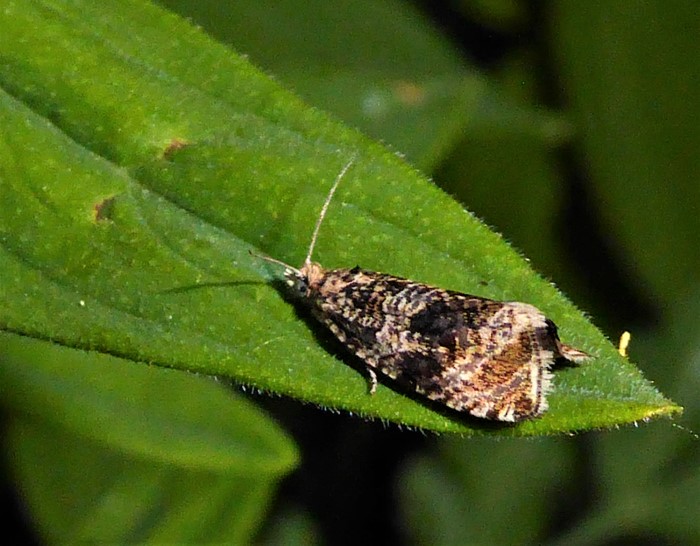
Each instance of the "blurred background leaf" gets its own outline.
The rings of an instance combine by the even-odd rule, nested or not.
[[[169,542],[248,542],[268,508],[277,481],[296,465],[297,455],[293,443],[262,411],[210,379],[143,365],[105,355],[75,350],[11,334],[1,333],[2,365],[0,369],[0,394],[5,408],[15,417],[7,427],[5,439],[10,470],[23,492],[37,525],[39,535],[48,542],[164,543]]]

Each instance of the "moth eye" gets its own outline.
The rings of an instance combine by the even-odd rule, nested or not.
[[[305,279],[296,279],[295,287],[301,296],[306,296],[308,292],[308,284]]]

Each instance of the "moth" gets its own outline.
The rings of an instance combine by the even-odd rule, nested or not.
[[[547,394],[551,391],[552,367],[558,358],[577,363],[590,357],[587,353],[560,342],[556,325],[534,306],[519,302],[503,302],[443,289],[395,276],[360,269],[326,269],[311,259],[321,226],[339,184],[351,165],[351,160],[337,176],[320,211],[303,265],[297,268],[269,256],[258,257],[284,267],[284,277],[297,298],[310,308],[312,315],[332,332],[341,343],[364,362],[369,376],[371,394],[376,391],[378,372],[437,403],[478,418],[512,423],[539,416],[548,409]]]

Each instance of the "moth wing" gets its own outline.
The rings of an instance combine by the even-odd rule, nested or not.
[[[393,378],[407,383],[418,392],[455,410],[467,412],[477,417],[509,422],[515,422],[542,414],[547,408],[546,395],[550,389],[551,373],[549,369],[557,353],[558,341],[555,326],[535,308],[526,304],[477,301],[480,310],[475,314],[471,300],[464,298],[462,311],[455,309],[453,299],[451,326],[442,329],[420,328],[413,329],[403,344],[403,349],[379,359],[377,363],[379,370]],[[447,309],[442,309],[442,315],[436,315],[436,320],[445,326]]]

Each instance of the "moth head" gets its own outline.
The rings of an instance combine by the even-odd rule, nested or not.
[[[306,297],[311,289],[317,287],[320,283],[325,275],[325,270],[317,263],[308,261],[299,269],[288,267],[285,270],[285,276],[287,284],[297,293],[302,297]]]
[[[308,280],[301,270],[287,267],[284,272],[284,275],[286,283],[294,292],[304,297],[308,292]]]

